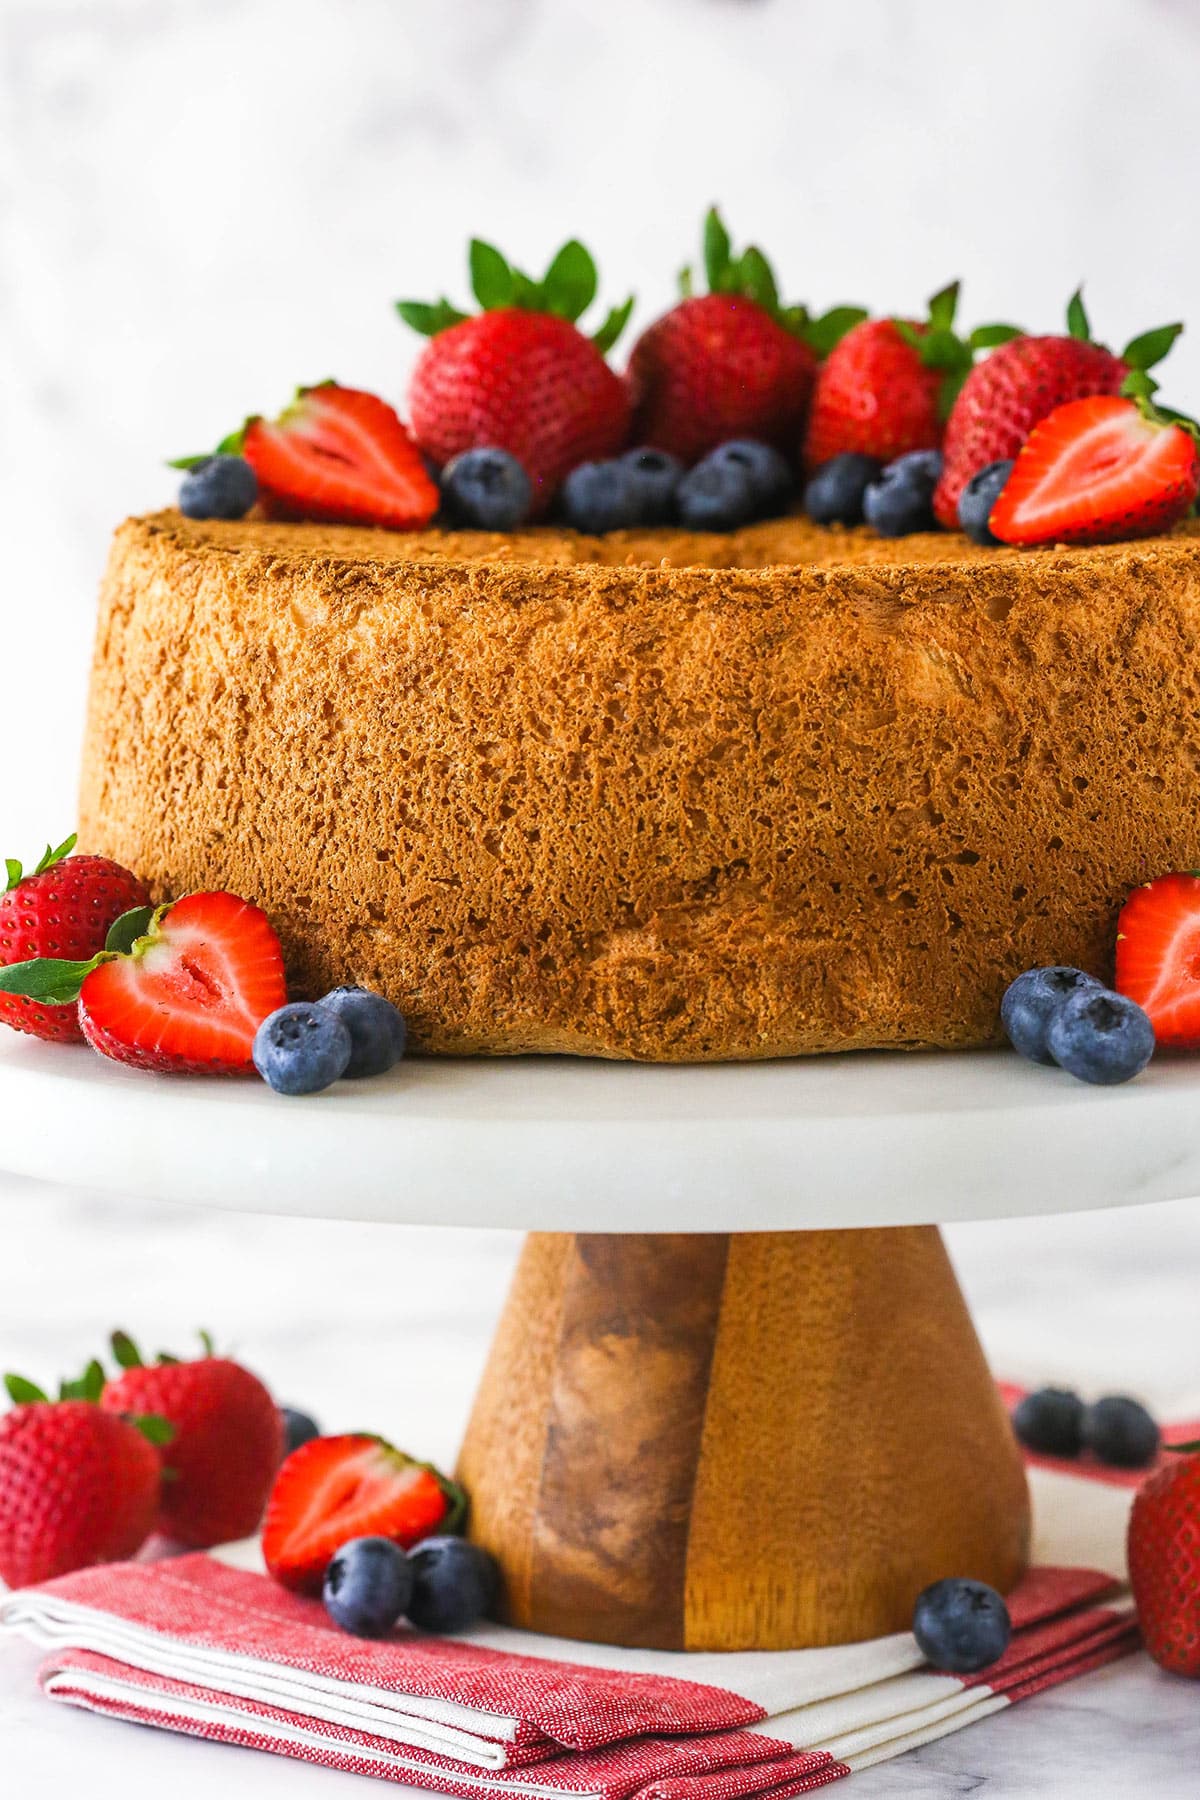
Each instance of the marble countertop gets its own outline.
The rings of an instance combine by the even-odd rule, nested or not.
[[[519,1241],[515,1235],[258,1218],[98,1198],[87,1191],[0,1179],[0,1366],[46,1378],[83,1362],[118,1322],[153,1347],[185,1348],[189,1328],[203,1324],[262,1373],[281,1398],[310,1407],[329,1430],[371,1426],[424,1455],[451,1462]],[[1200,1201],[1110,1213],[959,1226],[947,1236],[994,1367],[1015,1379],[1072,1381],[1092,1393],[1119,1388],[1141,1392],[1167,1415],[1200,1412],[1200,1365],[1195,1342],[1195,1298],[1200,1267]],[[853,1779],[861,1797],[986,1795],[988,1800],[1115,1800],[1144,1786],[1159,1800],[1193,1800],[1200,1757],[1200,1687],[1168,1678],[1140,1655]],[[218,1784],[226,1800],[366,1793],[362,1779],[95,1719],[44,1702],[33,1685],[36,1653],[22,1644],[0,1644],[0,1736],[6,1791],[23,1800],[57,1800],[86,1768],[90,1800],[170,1793],[173,1800],[208,1800]]]

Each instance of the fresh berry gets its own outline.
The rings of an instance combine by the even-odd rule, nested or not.
[[[240,1363],[210,1353],[187,1363],[170,1358],[144,1366],[135,1345],[124,1333],[115,1334],[112,1347],[123,1372],[104,1387],[101,1405],[112,1414],[150,1414],[168,1421],[174,1433],[161,1452],[164,1467],[171,1472],[164,1480],[157,1528],[176,1542],[200,1549],[255,1533],[283,1454],[284,1428],[279,1409],[264,1384]]]
[[[975,473],[966,484],[959,495],[957,505],[958,524],[971,541],[982,546],[995,545],[1000,541],[990,529],[991,512],[1013,469],[1013,459],[1002,459],[989,464]]]
[[[284,1436],[283,1452],[286,1457],[304,1444],[321,1435],[320,1428],[313,1418],[298,1409],[284,1407],[280,1409]]]
[[[1046,1044],[1051,1021],[1066,1000],[1079,991],[1098,993],[1106,991],[1096,978],[1078,969],[1061,966],[1049,966],[1025,971],[1010,984],[1002,1000],[1001,1022],[1012,1046],[1020,1055],[1035,1063],[1050,1066],[1055,1062]]]
[[[314,1439],[290,1455],[279,1472],[269,1500],[263,1535],[263,1553],[271,1574],[286,1587],[319,1594],[328,1565],[341,1546],[355,1536],[382,1536],[406,1549],[439,1528],[453,1528],[460,1521],[466,1504],[461,1490],[428,1465],[419,1464],[376,1437],[358,1434]]]
[[[996,1662],[1008,1646],[1011,1635],[1011,1621],[1005,1601],[997,1591],[981,1581],[951,1577],[934,1583],[921,1593],[915,1605],[912,1629],[921,1653],[936,1669],[957,1674],[974,1673]]]
[[[499,1586],[499,1570],[493,1557],[479,1546],[457,1536],[442,1535],[425,1539],[413,1548],[410,1557],[414,1585],[406,1613],[412,1625],[426,1632],[445,1634],[459,1632],[486,1614],[494,1602]]]
[[[598,277],[590,254],[574,239],[561,247],[540,283],[530,279],[488,244],[474,240],[470,252],[472,286],[483,312],[468,318],[444,301],[432,305],[402,301],[396,307],[404,321],[431,339],[414,367],[408,397],[414,435],[422,450],[440,467],[472,448],[504,449],[520,463],[533,486],[532,516],[543,514],[568,471],[582,462],[615,456],[625,440],[630,410],[625,385],[604,360],[628,319],[633,300],[612,312],[591,339],[575,324],[594,299]]]
[[[1084,1405],[1078,1394],[1070,1390],[1047,1387],[1025,1394],[1013,1409],[1012,1422],[1017,1438],[1028,1449],[1041,1454],[1069,1458],[1077,1457],[1082,1447],[1081,1433]]]
[[[877,458],[856,452],[842,452],[823,463],[808,480],[803,495],[804,511],[816,522],[823,525],[840,524],[850,527],[863,521],[863,502],[866,488],[881,477],[883,465]]]
[[[1133,372],[1145,380],[1146,372],[1166,355],[1181,327],[1169,326],[1138,336],[1119,357],[1091,340],[1090,327],[1078,293],[1068,307],[1068,336],[1018,336],[1004,343],[968,374],[948,419],[943,446],[944,466],[934,502],[939,521],[948,528],[956,526],[958,497],[971,477],[991,463],[1016,457],[1035,427],[1062,404],[1089,396],[1118,394]]]
[[[0,971],[39,958],[85,963],[104,948],[108,931],[125,912],[145,906],[151,897],[141,880],[106,857],[68,855],[76,840],[73,836],[56,849],[48,848],[34,871],[25,877],[19,862],[7,860],[7,886],[0,894]],[[50,1041],[78,1041],[82,1034],[72,992],[62,1000],[32,999],[20,991],[5,992],[0,972],[0,1022]]]
[[[1155,1030],[1142,1008],[1121,994],[1083,990],[1069,997],[1052,1017],[1047,1032],[1047,1048],[1055,1063],[1080,1080],[1095,1085],[1115,1085],[1132,1079],[1147,1065],[1155,1049]]]
[[[794,479],[791,467],[784,456],[773,446],[754,439],[733,439],[719,445],[704,458],[706,464],[719,468],[734,465],[743,469],[749,480],[754,499],[756,516],[765,518],[781,514],[787,510],[794,491]]]
[[[157,1438],[168,1436],[160,1421],[136,1421],[105,1412],[89,1397],[51,1401],[29,1383],[10,1376],[6,1385],[17,1404],[0,1419],[0,1578],[14,1588],[41,1582],[95,1564],[133,1557],[152,1531],[159,1503],[161,1472],[160,1456],[141,1426]],[[104,1379],[97,1363],[88,1372],[97,1393]],[[77,1392],[90,1382],[86,1376],[83,1383],[65,1385]]]
[[[222,450],[236,449],[252,467],[265,510],[271,517],[410,529],[427,525],[437,512],[440,494],[417,449],[394,409],[378,396],[329,382],[298,390],[293,402],[274,422],[256,415],[222,444]]]
[[[1139,1004],[1149,1017],[1159,1045],[1187,1049],[1200,1047],[1200,875],[1180,872],[1162,876],[1132,891],[1119,916],[1116,955],[1116,988]]]
[[[327,995],[318,1003],[338,1016],[350,1034],[351,1058],[343,1071],[345,1078],[355,1079],[375,1076],[386,1072],[404,1057],[407,1040],[407,1029],[404,1017],[386,997],[355,986],[342,986]]]
[[[342,1630],[360,1637],[377,1639],[390,1633],[408,1607],[414,1588],[414,1570],[406,1553],[386,1537],[361,1536],[344,1543],[330,1561],[324,1578],[322,1595],[327,1614]]]
[[[932,509],[932,497],[940,469],[940,458],[937,451],[912,451],[887,464],[878,478],[866,487],[863,499],[864,520],[881,536],[896,537],[934,529],[936,524]]]
[[[595,535],[639,525],[642,514],[642,490],[634,471],[621,460],[584,462],[569,472],[562,486],[561,503],[564,518],[571,527],[581,532]]]
[[[888,464],[906,453],[940,446],[947,417],[978,349],[1016,334],[1011,326],[984,326],[963,340],[953,330],[959,289],[955,282],[931,298],[927,320],[862,319],[831,349],[818,374],[803,447],[804,464],[812,471],[844,452],[862,453]]]
[[[533,490],[529,477],[517,459],[504,450],[491,447],[481,447],[465,451],[450,460],[442,472],[440,485],[444,512],[449,524],[494,531],[511,531],[526,521],[532,508]]]
[[[685,528],[696,531],[724,531],[748,524],[757,514],[757,502],[755,489],[748,470],[736,461],[717,462],[713,454],[695,465],[681,480],[676,497],[678,520]]]
[[[1160,1444],[1160,1431],[1154,1418],[1142,1404],[1129,1396],[1105,1396],[1087,1407],[1083,1416],[1081,1430],[1083,1446],[1101,1461],[1116,1467],[1129,1468],[1146,1467],[1156,1459]]]
[[[639,496],[639,522],[647,527],[668,524],[674,517],[676,491],[684,470],[681,462],[666,452],[649,446],[642,446],[626,452],[617,460],[632,472]]]
[[[195,519],[237,520],[243,518],[255,504],[258,496],[258,481],[254,469],[243,455],[216,453],[212,455],[189,460],[190,466],[180,485],[178,501],[179,509],[185,516]]]
[[[734,259],[729,236],[714,208],[705,222],[704,255],[709,294],[692,294],[690,270],[683,273],[684,298],[640,336],[632,351],[627,377],[633,404],[633,436],[640,442],[658,447],[690,465],[729,439],[751,437],[791,451],[802,429],[817,368],[817,352],[813,346],[814,325],[803,309],[781,306],[774,275],[762,253],[753,247]],[[862,316],[853,309],[838,309],[849,318]]]
[[[990,529],[1000,541],[1014,545],[1105,543],[1167,531],[1188,514],[1200,489],[1200,456],[1193,433],[1146,405],[1112,395],[1068,401],[1039,422],[1018,454],[1011,475],[990,511]]]
[[[281,1006],[262,1020],[255,1033],[252,1050],[255,1067],[274,1092],[291,1096],[310,1095],[327,1089],[346,1073],[352,1054],[352,1041],[348,1028],[336,1011],[319,1003],[297,1002]]]
[[[1164,1669],[1181,1676],[1200,1678],[1200,1454],[1200,1443],[1170,1447],[1179,1453],[1145,1481],[1133,1500],[1127,1543],[1129,1573],[1140,1627],[1148,1652]]]

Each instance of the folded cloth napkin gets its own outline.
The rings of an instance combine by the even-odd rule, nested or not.
[[[1051,1465],[1031,1458],[1037,1564],[1008,1600],[1015,1631],[1006,1656],[978,1677],[954,1677],[930,1670],[909,1633],[830,1649],[759,1653],[680,1653],[580,1644],[488,1625],[451,1640],[402,1631],[382,1643],[351,1638],[334,1628],[319,1603],[286,1593],[262,1574],[257,1546],[206,1556],[96,1568],[0,1599],[0,1627],[24,1634],[47,1651],[39,1678],[44,1692],[61,1702],[130,1720],[468,1797],[486,1794],[589,1800],[786,1800],[935,1739],[1129,1652],[1138,1643],[1132,1609],[1120,1583],[1130,1486],[1087,1462]],[[1093,1567],[1075,1567],[1083,1542]]]

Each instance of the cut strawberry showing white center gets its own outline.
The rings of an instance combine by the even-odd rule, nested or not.
[[[1116,957],[1116,985],[1119,991],[1137,1002],[1150,1017],[1159,1045],[1180,1048],[1200,1048],[1200,875],[1180,872],[1164,875],[1133,891],[1119,917]]]
[[[393,408],[373,394],[328,383],[300,391],[294,403],[274,422],[259,417],[247,422],[239,448],[256,473],[265,506],[277,516],[412,529],[428,524],[438,509],[439,495],[417,449]]]
[[[1018,455],[1013,471],[991,511],[989,525],[996,538],[1011,545],[1104,543],[1163,532],[1179,522],[1191,508],[1200,487],[1200,455],[1190,431],[1130,399],[1113,396],[1094,396],[1062,404],[1036,426]]]

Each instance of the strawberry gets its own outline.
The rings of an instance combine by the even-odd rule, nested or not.
[[[199,1549],[249,1536],[256,1531],[284,1452],[283,1421],[278,1407],[261,1381],[237,1362],[215,1355],[208,1335],[202,1334],[205,1356],[186,1363],[164,1355],[154,1365],[145,1365],[133,1341],[120,1331],[112,1337],[112,1350],[123,1373],[105,1385],[100,1403],[107,1412],[149,1414],[168,1420],[174,1431],[163,1460],[167,1468],[157,1519],[158,1530],[180,1543]]]
[[[1166,1447],[1178,1456],[1149,1477],[1135,1496],[1129,1522],[1127,1544],[1129,1573],[1140,1626],[1149,1654],[1165,1669],[1179,1675],[1200,1679],[1200,1454],[1200,1442]]]
[[[88,1042],[103,1055],[132,1066],[167,1073],[187,1072],[220,1075],[253,1073],[252,1044],[257,1026],[287,999],[280,941],[259,908],[227,892],[196,893],[152,912],[148,907],[128,914],[110,933],[106,948],[87,961],[40,958],[0,970],[0,990],[59,1005],[79,1000],[79,1023]]]
[[[124,912],[147,904],[150,895],[141,880],[120,865],[100,856],[69,856],[76,840],[73,835],[55,850],[49,846],[33,872],[25,877],[20,862],[7,860],[7,887],[0,895],[0,967],[38,958],[89,959],[104,947],[108,930]],[[0,992],[0,1021],[48,1041],[73,1041],[83,1036],[73,1005],[44,1003],[16,993]]]
[[[1070,401],[1058,407],[1034,427],[990,512],[988,523],[995,537],[1011,545],[1107,543],[1169,530],[1190,511],[1200,486],[1200,458],[1193,433],[1147,404],[1109,394]]]
[[[418,451],[393,408],[378,396],[329,382],[298,390],[293,403],[273,422],[256,415],[220,446],[220,453],[241,454],[254,470],[263,506],[270,516],[407,529],[428,525],[438,508],[439,496]],[[197,459],[181,459],[175,466],[189,467]]]
[[[1190,1049],[1200,1048],[1200,874],[1179,872],[1163,875],[1132,891],[1119,916],[1116,952],[1116,989],[1137,1002],[1150,1017],[1159,1045]]]
[[[1067,307],[1068,336],[1019,336],[1003,344],[968,375],[949,415],[943,445],[943,469],[934,500],[936,518],[947,528],[956,528],[958,497],[973,475],[992,462],[1014,458],[1035,426],[1062,403],[1091,396],[1119,394],[1134,370],[1143,376],[1166,355],[1182,327],[1175,324],[1147,332],[1133,339],[1119,357],[1094,341],[1079,292]]]
[[[707,215],[704,233],[704,257],[709,293],[693,295],[691,269],[682,271],[683,299],[641,335],[631,354],[627,376],[633,407],[632,438],[637,443],[661,449],[690,464],[729,439],[752,437],[792,452],[803,428],[821,351],[864,315],[860,308],[840,307],[814,321],[803,307],[783,307],[771,266],[755,246],[734,259],[728,234],[715,208]]]
[[[953,331],[960,289],[955,282],[930,299],[927,321],[864,318],[842,337],[826,357],[818,375],[803,447],[804,465],[813,470],[837,455],[850,452],[869,455],[885,463],[912,452],[939,447],[947,417],[978,349],[1015,337],[1017,328],[1001,324],[979,327],[965,341]]]
[[[397,310],[406,323],[431,339],[413,369],[408,396],[413,431],[422,451],[440,468],[463,451],[485,447],[505,450],[522,464],[534,487],[533,514],[543,513],[566,474],[579,463],[611,456],[623,445],[629,416],[625,387],[604,359],[627,321],[633,302],[613,310],[590,339],[576,325],[595,297],[598,274],[585,246],[572,239],[558,251],[540,283],[513,267],[495,247],[474,239],[469,250],[472,287],[483,312],[469,318],[444,300],[434,304],[397,301]]]
[[[4,1383],[16,1405],[0,1419],[0,1577],[13,1588],[33,1584],[85,1567],[132,1557],[152,1532],[159,1501],[161,1466],[155,1445],[168,1442],[170,1430],[159,1417],[132,1418],[104,1411],[95,1403],[103,1383],[103,1370],[94,1362],[80,1381],[63,1383],[60,1399],[53,1401],[34,1385],[10,1374]]]
[[[375,1436],[357,1434],[312,1439],[290,1455],[280,1470],[268,1504],[263,1536],[263,1553],[270,1573],[287,1588],[319,1593],[328,1563],[343,1543],[360,1536],[384,1536],[405,1549],[434,1532],[453,1533],[462,1523],[466,1505],[462,1490],[429,1465],[418,1463]]]

